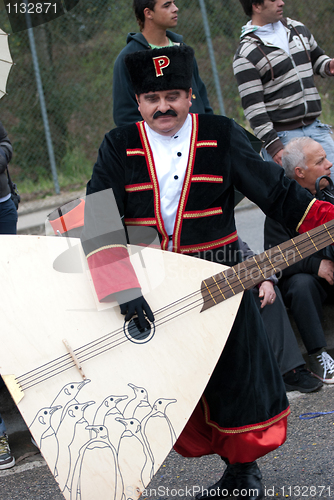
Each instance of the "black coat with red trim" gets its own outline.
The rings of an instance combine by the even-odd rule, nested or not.
[[[243,129],[232,120],[221,116],[198,115],[192,114],[192,126],[191,143],[187,170],[178,209],[173,237],[174,251],[193,255],[229,265],[235,265],[238,253],[237,235],[234,218],[234,186],[248,198],[256,203],[266,214],[295,230],[307,211],[312,197],[295,182],[287,179],[282,168],[275,164],[264,162],[253,149]],[[168,241],[161,214],[158,183],[152,153],[145,133],[144,122],[114,129],[106,134],[101,146],[91,179],[87,187],[87,195],[109,188],[113,189],[119,211],[127,226],[150,226],[157,229],[163,249],[167,249]]]
[[[315,210],[312,196],[295,182],[285,178],[283,169],[274,163],[264,162],[253,149],[244,131],[232,120],[222,116],[192,115],[191,141],[188,164],[178,209],[173,237],[174,251],[190,254],[227,264],[235,264],[239,254],[234,217],[234,187],[259,206],[266,214],[292,229],[308,224],[307,229],[326,221],[328,210],[322,205]],[[99,300],[109,300],[109,295],[134,287],[141,287],[127,259],[126,238],[120,220],[121,216],[130,230],[136,225],[142,231],[145,225],[158,231],[162,248],[167,249],[168,241],[161,214],[159,188],[152,154],[142,122],[135,124],[114,129],[105,136],[88,186],[86,199],[85,224],[82,241]],[[261,456],[281,444],[285,434],[285,420],[289,411],[283,383],[260,318],[250,293],[245,292],[240,308],[223,352],[205,390],[203,402],[206,430],[215,428],[221,437],[236,436],[245,432],[259,433],[257,456]],[[220,438],[212,434],[215,445],[208,451],[197,451],[192,448],[190,436],[186,438],[186,448],[178,451],[189,456],[214,452],[223,455]],[[114,218],[113,203],[100,191],[112,189],[119,212]],[[277,431],[269,432],[269,438],[264,440],[261,432],[277,424],[281,427],[280,438],[276,440]],[[241,450],[235,461],[246,461]],[[97,204],[89,202],[96,197],[101,199]],[[309,213],[315,216],[308,221]],[[105,205],[110,202],[110,209]]]

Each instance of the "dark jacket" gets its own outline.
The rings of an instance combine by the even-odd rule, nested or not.
[[[280,244],[299,235],[295,230],[287,228],[278,222],[266,216],[264,228],[264,246],[265,250]],[[292,265],[283,270],[281,277],[286,278],[298,273],[305,273],[318,275],[319,267],[322,259],[327,258],[325,253],[326,249],[324,249],[315,253]]]
[[[126,67],[124,60],[126,55],[133,52],[150,49],[150,46],[143,35],[140,33],[129,33],[127,37],[127,44],[118,56],[115,62],[113,73],[113,116],[116,126],[128,125],[141,120],[142,118],[138,110],[138,106],[132,86],[129,73]],[[192,83],[192,103],[191,112],[201,114],[213,114],[213,111],[209,103],[205,86],[200,77],[196,60],[194,58],[194,63]],[[182,36],[169,31],[166,31],[168,38],[173,42],[180,44],[184,44]]]
[[[318,275],[321,260],[326,259],[334,261],[334,250],[332,245],[329,246],[290,266],[283,271],[281,277],[284,279],[298,273],[304,273]],[[266,216],[264,227],[264,246],[265,250],[271,248],[297,236],[298,234],[295,230],[289,229],[276,221]],[[334,204],[333,191],[333,182],[329,178],[330,186],[322,190],[318,190],[314,197],[321,201],[327,201]],[[317,182],[319,183],[321,176]],[[309,192],[305,187],[305,191]]]
[[[238,258],[238,244],[234,216],[234,186],[255,203],[266,213],[295,229],[307,212],[312,196],[295,182],[285,178],[283,169],[276,164],[263,161],[253,149],[243,129],[232,120],[222,116],[191,114],[192,126],[188,164],[178,207],[173,235],[174,251],[188,254],[222,263],[233,264]],[[91,179],[87,188],[85,219],[82,242],[98,295],[102,301],[111,294],[140,285],[136,277],[136,285],[126,258],[126,240],[120,217],[129,231],[138,228],[143,232],[148,228],[154,228],[160,236],[162,248],[167,249],[168,239],[161,214],[159,192],[156,170],[143,122],[134,124],[116,128],[107,133],[101,145]],[[251,432],[255,423],[257,430],[262,428],[263,422],[280,420],[286,413],[287,404],[272,353],[267,348],[261,353],[265,333],[250,293],[246,292],[227,343],[204,392],[208,418],[222,429],[241,427]],[[235,365],[252,367],[252,380],[261,382],[261,391],[251,381],[252,391],[242,378],[239,388],[230,368]],[[105,203],[104,194],[112,190],[115,198],[115,208]],[[234,405],[236,391],[244,405],[242,411]],[[263,377],[260,372],[265,373],[266,385],[263,389]],[[239,349],[243,345],[248,345],[247,349]]]
[[[222,116],[192,115],[193,124],[189,162],[185,177],[174,228],[173,241],[174,251],[229,265],[235,264],[238,247],[237,236],[234,218],[234,186],[248,198],[254,202],[267,214],[289,224],[292,229],[296,228],[303,217],[312,198],[310,194],[295,182],[286,178],[282,168],[273,163],[269,167],[253,149],[243,129],[232,120]],[[127,126],[116,128],[107,134],[101,146],[91,179],[87,187],[87,195],[112,188],[120,214],[127,226],[155,228],[160,236],[162,249],[167,249],[168,237],[162,220],[154,162],[148,149],[143,122]],[[92,241],[88,234],[89,245],[84,245],[86,254],[97,250],[100,245],[98,240]],[[101,248],[118,243],[111,239],[119,236],[110,232],[101,243]],[[110,214],[100,214],[96,218],[110,218]],[[104,227],[111,227],[107,221]]]
[[[8,183],[8,179],[6,169],[7,165],[12,157],[12,147],[11,143],[3,126],[0,121],[0,198],[4,197],[10,193],[10,189]]]

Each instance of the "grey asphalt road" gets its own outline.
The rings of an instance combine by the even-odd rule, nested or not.
[[[267,498],[288,498],[296,500],[334,498],[333,464],[334,412],[309,420],[302,420],[298,417],[304,413],[334,411],[334,387],[326,386],[317,393],[302,395],[298,393],[290,393],[291,414],[289,418],[288,437],[286,443],[276,450],[258,460],[262,472]],[[155,476],[142,497],[148,500],[165,499],[176,499],[191,500],[196,493],[216,481],[222,474],[222,461],[216,456],[197,458],[183,458],[172,450]],[[13,450],[18,460],[20,453],[29,455],[8,471],[0,471],[0,500],[64,500],[52,475],[39,454],[31,455],[37,451],[28,446],[28,430],[17,436],[13,435]],[[1,392],[0,401],[4,398]],[[19,436],[21,443],[16,441]],[[94,498],[86,500],[99,500]]]
[[[235,213],[235,217],[238,235],[244,240],[255,253],[260,253],[264,251],[263,244],[263,227],[265,218],[265,214],[257,207],[252,204],[248,203],[244,209],[237,209]]]

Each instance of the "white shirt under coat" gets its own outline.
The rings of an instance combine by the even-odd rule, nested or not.
[[[152,151],[159,184],[161,209],[161,213],[163,218],[166,231],[169,236],[173,234],[177,210],[181,193],[187,166],[190,146],[191,130],[191,118],[189,113],[181,129],[174,136],[164,136],[154,131],[145,123],[145,128]],[[172,242],[170,240],[168,249],[171,250],[172,246]]]

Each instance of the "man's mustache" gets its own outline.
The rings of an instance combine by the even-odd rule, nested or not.
[[[160,117],[169,115],[172,116],[177,116],[177,114],[174,110],[170,109],[171,110],[168,110],[164,113],[158,111],[153,115],[153,119],[156,119]]]

